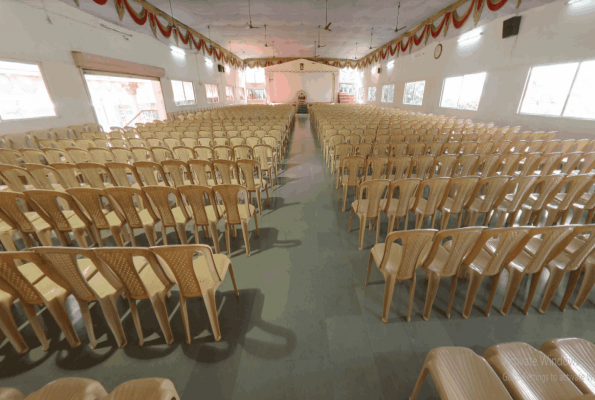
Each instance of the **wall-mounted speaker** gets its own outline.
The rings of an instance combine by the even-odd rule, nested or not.
[[[514,36],[517,36],[519,32],[521,20],[521,16],[516,16],[511,18],[504,21],[503,26],[502,39]]]
[[[223,65],[219,64],[218,65],[218,72],[225,72],[225,67]]]
[[[381,67],[378,67],[378,74],[382,73],[381,72]]]

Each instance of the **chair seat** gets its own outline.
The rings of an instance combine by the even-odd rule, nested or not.
[[[124,222],[123,223],[114,211],[109,212],[111,211],[107,210],[103,210],[104,213],[107,221],[110,227],[115,226],[122,226]]]
[[[205,206],[205,208],[208,220],[211,221],[218,222],[218,220],[216,217],[215,211],[213,206],[211,205],[207,205],[209,206]],[[223,217],[222,216],[225,214],[225,206],[223,205],[217,205],[218,209],[219,216]]]
[[[18,266],[19,271],[23,274],[28,281],[35,284],[44,278],[45,276],[44,272],[34,263],[26,263]]]
[[[193,268],[202,289],[213,288],[217,282],[214,281],[209,270],[205,256],[200,256],[193,260]],[[227,256],[218,254],[213,254],[214,265],[222,282],[226,275],[228,269],[231,262]]]
[[[148,296],[151,297],[165,289],[165,287],[161,280],[156,275],[152,267],[148,266],[150,267],[140,269],[139,275],[146,289]]]
[[[397,243],[393,243],[390,252],[388,260],[386,265],[386,269],[391,273],[395,275],[398,270],[400,265],[402,254],[402,247]],[[385,249],[385,243],[378,243],[373,247],[371,252],[376,263],[376,265],[380,266]],[[400,279],[408,279],[412,277],[397,277]]]
[[[238,208],[239,210],[240,218],[243,220],[247,220],[251,218],[254,215],[255,211],[255,207],[251,204],[248,205],[250,215],[246,215],[246,210],[244,206],[240,204]]]
[[[180,207],[176,207],[171,209],[173,215],[176,223],[184,224],[188,222],[191,218],[190,217],[191,214],[189,214],[188,218],[185,217]]]
[[[34,284],[35,287],[48,302],[53,300],[53,299],[66,296],[67,292],[64,288],[58,285],[53,281],[49,278],[44,276],[40,281]]]
[[[587,340],[576,338],[567,338],[565,339],[558,339],[546,342],[541,346],[540,350],[555,360],[558,366],[567,376],[572,378],[573,383],[584,393],[592,394],[591,396],[585,395],[584,399],[591,398],[595,398],[595,382],[595,345]]]
[[[391,215],[395,214],[397,209],[399,205],[399,199],[394,199],[393,197],[390,202],[388,210],[386,210],[386,205],[387,199],[384,199],[380,200],[380,207],[387,215]],[[410,198],[409,205],[408,209],[410,210],[413,206],[415,199],[416,198]]]

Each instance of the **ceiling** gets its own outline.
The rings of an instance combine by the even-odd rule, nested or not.
[[[370,52],[371,27],[375,27],[372,42],[373,47],[381,46],[406,31],[395,32],[398,2],[383,0],[328,0],[328,19],[332,32],[325,31],[325,0],[250,0],[250,6],[253,26],[260,26],[260,29],[246,29],[249,19],[248,0],[172,0],[172,5],[174,17],[208,37],[210,28],[210,38],[223,47],[232,51],[241,58],[266,57],[277,57],[307,57],[314,56],[314,42],[318,40],[318,26],[320,25],[320,43],[326,47],[316,48],[316,54],[326,58],[358,58]],[[399,19],[399,28],[406,26],[411,28],[445,7],[452,4],[454,0],[402,0]],[[170,14],[170,5],[168,0],[152,0],[151,4]],[[268,47],[265,47],[264,24],[266,25]]]

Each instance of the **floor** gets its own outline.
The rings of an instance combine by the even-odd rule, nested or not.
[[[545,315],[538,314],[536,308],[544,286],[543,281],[528,316],[520,311],[529,288],[525,280],[509,314],[503,318],[497,311],[502,301],[506,280],[504,274],[489,318],[484,313],[490,281],[485,281],[468,321],[460,317],[467,283],[459,283],[450,320],[444,316],[451,281],[442,281],[429,322],[421,318],[425,297],[423,273],[419,270],[411,323],[405,321],[409,287],[407,282],[396,287],[388,323],[384,324],[380,318],[384,285],[382,276],[374,266],[368,287],[364,285],[370,248],[374,244],[375,232],[366,231],[363,251],[358,251],[358,222],[351,233],[347,233],[349,212],[342,212],[329,172],[325,167],[319,144],[311,131],[309,116],[298,115],[285,168],[259,223],[260,239],[252,230],[250,244],[253,253],[247,259],[240,234],[232,244],[232,260],[241,297],[235,298],[229,277],[222,285],[217,298],[222,335],[221,342],[214,342],[202,300],[194,299],[188,303],[193,341],[189,346],[186,342],[175,289],[168,305],[175,343],[166,346],[149,302],[139,304],[146,342],[142,349],[138,344],[132,320],[124,303],[121,312],[129,346],[119,350],[97,306],[92,309],[99,345],[94,351],[90,348],[78,310],[73,306],[72,313],[83,345],[75,349],[70,348],[45,310],[42,314],[52,341],[48,353],[42,351],[29,325],[22,330],[32,350],[20,357],[6,341],[0,348],[0,386],[16,387],[26,395],[55,379],[66,376],[88,377],[99,380],[109,392],[126,380],[147,377],[165,377],[173,381],[182,399],[406,399],[411,393],[427,352],[438,346],[466,346],[481,354],[492,344],[522,340],[538,347],[546,340],[562,337],[581,337],[595,342],[595,304],[589,300],[579,312],[569,308],[563,313],[556,307],[561,298],[561,289]],[[429,377],[419,399],[439,398]],[[383,218],[380,239],[385,239],[387,221]],[[348,207],[353,198],[350,191]]]

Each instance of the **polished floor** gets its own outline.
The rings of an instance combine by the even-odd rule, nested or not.
[[[256,236],[251,222],[251,258],[245,256],[241,234],[232,243],[232,257],[240,298],[235,298],[229,277],[222,286],[217,298],[222,335],[221,342],[214,342],[202,300],[191,299],[189,305],[193,343],[186,345],[175,289],[169,301],[170,319],[175,338],[174,345],[166,346],[149,302],[139,304],[146,342],[139,348],[132,320],[123,301],[121,314],[128,341],[128,347],[118,349],[98,307],[93,308],[96,334],[100,342],[95,351],[90,348],[78,310],[73,306],[72,313],[83,344],[75,350],[69,347],[46,311],[42,315],[52,340],[50,351],[43,353],[29,325],[22,330],[33,351],[20,357],[5,340],[0,350],[0,386],[15,387],[28,394],[55,379],[66,376],[88,377],[98,380],[110,391],[126,380],[147,377],[164,377],[172,380],[183,399],[406,399],[411,393],[427,352],[438,346],[468,346],[481,355],[491,345],[504,342],[523,341],[538,347],[546,340],[561,337],[580,337],[595,341],[595,303],[589,299],[579,312],[569,308],[561,313],[557,307],[562,295],[562,288],[545,315],[538,314],[536,308],[544,286],[543,281],[528,316],[520,312],[529,286],[525,280],[509,314],[503,317],[497,311],[502,301],[506,280],[503,274],[490,317],[484,315],[490,280],[485,280],[469,319],[461,318],[466,282],[459,283],[450,320],[444,316],[451,281],[441,282],[430,321],[426,322],[421,318],[425,296],[423,273],[419,270],[411,323],[405,322],[409,285],[405,283],[396,287],[388,323],[380,320],[384,286],[383,277],[374,266],[368,287],[364,285],[370,248],[374,243],[375,232],[366,231],[363,251],[358,251],[358,222],[354,221],[355,230],[348,234],[349,212],[342,212],[329,172],[325,167],[319,144],[310,129],[309,117],[299,115],[296,121],[288,158],[275,190],[271,194],[271,204],[259,219],[260,239]],[[438,399],[433,383],[428,378],[419,399]],[[386,222],[384,218],[379,240],[386,238]],[[350,190],[348,207],[353,198]]]

